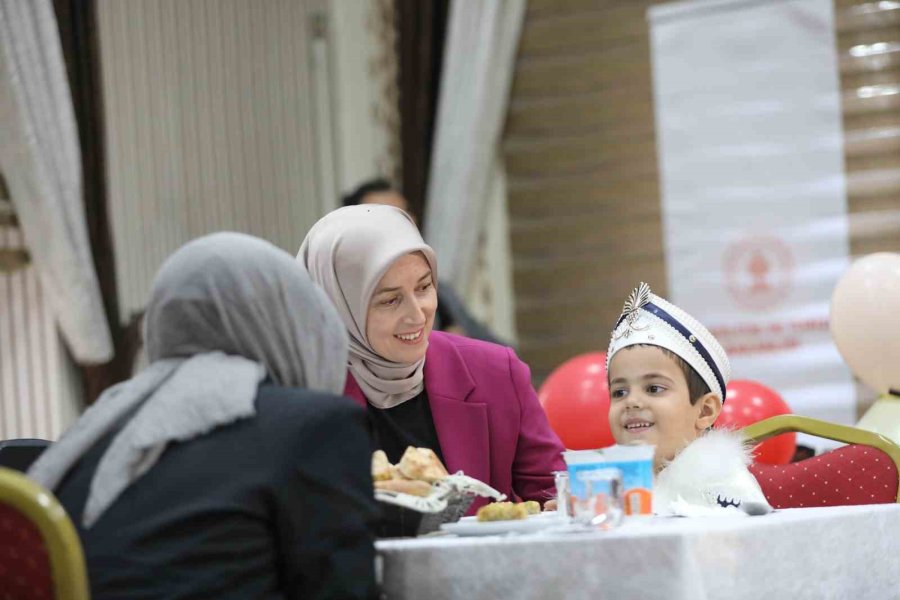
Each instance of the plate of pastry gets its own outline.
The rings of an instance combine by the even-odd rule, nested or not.
[[[480,536],[499,535],[513,533],[527,533],[539,531],[551,527],[566,525],[569,521],[555,512],[540,512],[540,507],[537,502],[530,501],[521,503],[505,502],[497,502],[481,507],[476,516],[463,518],[456,522],[441,525],[441,531],[460,536]]]
[[[450,474],[433,451],[427,448],[408,447],[397,465],[391,464],[383,451],[379,450],[374,453],[372,459],[372,474],[375,498],[381,502],[393,506],[394,518],[399,524],[399,531],[387,532],[382,535],[420,535],[436,531],[441,524],[457,521],[463,516],[475,498],[480,496],[502,501],[506,496],[482,482],[466,476],[461,472]],[[404,515],[402,511],[411,511],[419,516]]]

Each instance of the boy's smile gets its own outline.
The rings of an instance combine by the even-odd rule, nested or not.
[[[633,416],[626,419],[624,423],[625,432],[630,436],[639,438],[645,434],[647,434],[654,425],[652,419]]]

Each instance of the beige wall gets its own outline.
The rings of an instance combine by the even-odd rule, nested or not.
[[[390,165],[390,132],[378,107],[384,90],[378,77],[385,73],[371,67],[386,36],[379,28],[378,9],[384,2],[350,2],[339,0],[130,0],[100,0],[97,5],[102,63],[102,84],[106,115],[109,199],[122,318],[144,307],[152,278],[164,258],[187,240],[215,230],[238,230],[265,238],[293,254],[314,220],[337,205],[338,192]]]
[[[33,266],[29,264],[18,266],[7,264],[5,269],[0,269],[0,440],[31,437],[55,440],[80,410],[81,400],[80,380],[57,330],[47,298],[43,294],[37,274]],[[26,246],[17,226],[5,223],[0,225],[0,250],[21,250]]]
[[[97,5],[101,53],[102,89],[106,112],[108,193],[122,318],[144,307],[153,275],[165,257],[189,239],[215,230],[238,230],[269,239],[287,250],[293,250],[322,209],[323,199],[317,195],[314,139],[317,134],[312,114],[308,18],[305,2],[190,0],[182,2],[100,0]]]

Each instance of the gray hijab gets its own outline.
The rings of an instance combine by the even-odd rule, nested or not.
[[[90,528],[123,491],[154,465],[170,442],[191,440],[223,425],[254,416],[257,386],[268,375],[278,385],[341,393],[345,384],[348,340],[344,325],[325,295],[287,253],[258,238],[238,233],[218,233],[191,241],[168,258],[156,276],[146,314],[146,343],[150,366],[133,378],[106,391],[66,434],[43,454],[28,472],[34,480],[53,491],[70,469],[100,438],[126,420],[100,460],[92,480],[82,520],[84,526]]]

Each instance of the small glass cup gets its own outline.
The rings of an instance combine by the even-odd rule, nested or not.
[[[567,471],[554,471],[556,491],[557,509],[557,515],[564,517],[570,517],[571,515],[569,503],[570,503],[569,475]]]
[[[621,521],[623,513],[623,495],[622,470],[615,468],[604,468],[579,472],[577,476],[583,486],[582,493],[578,495],[571,495],[569,513],[577,523],[608,529],[618,526]]]

